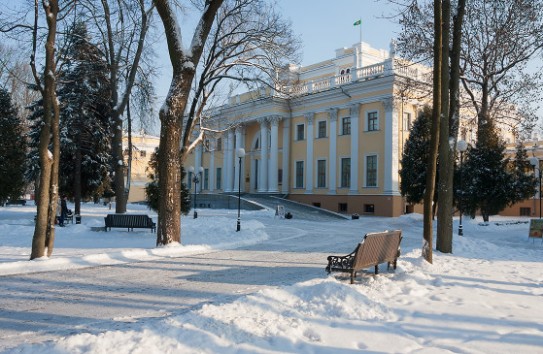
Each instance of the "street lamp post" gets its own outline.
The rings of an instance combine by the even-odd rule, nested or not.
[[[464,140],[459,140],[457,143],[457,150],[459,151],[460,155],[460,170],[459,183],[461,191],[463,189],[462,180],[462,172],[463,158],[463,154],[467,149],[467,142]],[[459,211],[460,215],[459,216],[459,223],[458,234],[459,236],[463,236],[462,214],[462,209],[460,206]]]
[[[245,151],[242,147],[237,149],[237,154],[239,159],[239,163],[238,186],[238,211],[237,224],[236,231],[239,232],[241,228],[240,219],[240,215],[241,195],[241,185],[242,173],[241,169],[242,165],[242,159],[245,155]]]
[[[193,173],[194,191],[194,204],[193,208],[194,210],[193,217],[195,220],[198,216],[196,209],[197,188],[197,185],[200,181],[198,174],[199,173],[195,173],[195,169],[193,166],[189,166],[188,169],[189,172]],[[200,166],[198,170],[200,175],[201,175],[203,171],[203,167]]]
[[[543,218],[542,217],[542,197],[541,193],[542,183],[542,178],[541,169],[539,164],[539,160],[538,158],[534,156],[529,159],[530,164],[533,166],[534,173],[534,177],[537,169],[538,174],[539,186],[538,192],[539,196],[539,219]]]

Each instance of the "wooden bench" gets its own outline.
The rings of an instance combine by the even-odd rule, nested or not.
[[[22,199],[18,199],[20,200],[8,200],[6,203],[6,205],[20,205],[25,206],[26,204],[26,200]]]
[[[105,231],[111,230],[112,227],[125,228],[132,232],[134,228],[148,228],[152,231],[156,231],[156,225],[148,215],[140,214],[108,214],[105,218]]]
[[[365,235],[363,241],[359,243],[353,252],[344,256],[328,256],[328,265],[325,270],[329,273],[334,272],[343,272],[350,273],[351,277],[351,284],[353,283],[357,272],[366,268],[373,266],[375,267],[375,274],[378,274],[378,265],[387,261],[389,268],[392,263],[395,270],[397,265],[397,259],[400,255],[401,230],[387,231],[375,233],[369,233]]]
[[[68,212],[66,214],[64,222],[66,225],[68,222],[73,224],[73,217],[74,215],[72,211],[70,210],[68,210]]]

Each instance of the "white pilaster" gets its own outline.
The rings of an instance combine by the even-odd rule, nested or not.
[[[384,180],[383,193],[387,195],[400,195],[398,186],[399,150],[398,123],[398,115],[394,99],[393,97],[383,100],[385,110],[385,135]]]
[[[233,191],[237,192],[240,187],[242,192],[244,189],[243,176],[244,166],[244,162],[242,158],[242,164],[241,168],[242,174],[241,173],[242,178],[241,185],[239,183],[239,175],[240,177],[239,168],[240,170],[239,161],[239,157],[237,151],[240,148],[245,148],[244,141],[244,127],[238,126],[235,130],[235,140],[236,144],[234,154],[235,157],[233,162],[234,168],[234,182]]]
[[[234,132],[230,129],[227,133],[226,149],[225,154],[226,154],[225,159],[225,164],[226,164],[224,168],[225,172],[225,177],[224,184],[225,182],[224,192],[233,192],[233,181],[234,183],[233,176],[234,172],[233,168],[234,164],[233,165],[234,136]]]
[[[355,104],[350,107],[351,125],[351,152],[350,150],[351,158],[351,162],[350,189],[349,194],[358,194],[358,187],[359,155],[359,122],[360,104]]]
[[[290,186],[289,173],[290,149],[290,119],[284,119],[283,122],[283,137],[282,160],[282,192],[286,194],[289,193]]]
[[[278,193],[278,127],[281,117],[277,116],[273,116],[268,118],[270,125],[271,134],[270,149],[270,164],[268,174],[268,179],[269,183],[268,187],[268,191],[272,193]]]
[[[337,160],[337,153],[336,149],[337,145],[336,141],[337,137],[337,124],[338,108],[333,108],[329,110],[330,116],[330,120],[329,143],[329,174],[328,178],[329,184],[329,194],[336,194],[336,189],[337,183],[336,179],[337,173]]]
[[[210,154],[209,175],[209,180],[208,182],[209,186],[209,190],[210,192],[214,192],[215,186],[215,156],[216,144],[216,140],[217,139],[214,138],[210,139]]]
[[[193,173],[197,174],[199,181],[196,188],[197,192],[198,193],[202,191],[203,181],[203,174],[204,173],[200,174],[199,169],[202,165],[202,144],[198,144],[195,148],[194,155],[195,153],[195,172]]]
[[[260,127],[260,136],[261,142],[260,146],[261,152],[259,167],[259,179],[258,192],[268,192],[268,135],[267,120],[264,118],[259,119]]]
[[[307,146],[306,155],[307,156],[306,163],[306,193],[312,193],[313,187],[313,156],[314,128],[313,130],[314,113],[312,112],[305,115],[307,124],[306,137]]]

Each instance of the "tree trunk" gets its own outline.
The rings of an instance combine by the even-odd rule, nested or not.
[[[437,165],[437,159],[439,139],[439,130],[441,106],[440,107],[441,91],[441,66],[442,62],[441,57],[442,35],[441,37],[442,12],[440,0],[434,0],[434,51],[433,86],[434,90],[433,95],[433,110],[430,146],[426,182],[426,188],[424,198],[423,244],[422,249],[422,255],[427,262],[432,263],[433,236],[432,209],[432,205],[435,189],[435,184]]]
[[[43,4],[48,30],[45,48],[44,85],[42,86],[35,65],[36,44],[37,40],[38,7],[35,7],[35,18],[33,36],[33,47],[31,61],[31,66],[34,78],[43,98],[43,107],[44,111],[43,124],[40,134],[39,150],[40,162],[40,186],[37,201],[37,211],[36,224],[33,237],[30,259],[38,258],[52,255],[55,233],[55,224],[58,193],[58,171],[60,156],[59,127],[59,109],[56,98],[56,85],[55,48],[57,15],[59,10],[57,0],[51,0]],[[49,152],[49,145],[51,136],[53,140],[53,151]]]
[[[124,179],[124,170],[123,147],[122,119],[119,113],[115,109],[112,113],[112,119],[114,126],[114,135],[112,141],[112,153],[114,161],[114,165],[115,205],[115,213],[125,213],[127,201],[126,199]]]
[[[81,182],[82,178],[81,173],[81,169],[82,157],[81,148],[78,143],[76,150],[75,160],[74,183],[74,204],[75,202],[74,211],[74,215],[80,215],[81,204],[82,186]]]
[[[450,0],[443,0],[442,9],[442,53],[441,76],[441,120],[439,132],[440,136],[439,155],[439,172],[438,195],[439,204],[438,213],[438,220],[436,242],[436,249],[444,253],[452,253],[452,224],[453,202],[452,184],[453,182],[453,174],[449,173],[450,167],[454,161],[454,143],[451,147],[450,135],[449,116],[449,56],[450,10]]]
[[[157,245],[165,245],[174,242],[180,242],[181,234],[180,230],[181,224],[180,220],[181,214],[181,187],[180,148],[181,124],[171,112],[160,111],[161,124],[161,131],[158,161],[159,173],[159,187],[160,191],[159,210],[157,232]]]
[[[165,102],[160,111],[161,129],[158,161],[160,198],[157,231],[157,245],[180,242],[181,232],[181,161],[183,157],[181,153],[181,134],[183,130],[183,120],[196,67],[199,62],[203,49],[212,26],[217,12],[224,0],[206,0],[206,6],[192,38],[190,56],[185,53],[174,10],[168,0],[153,0],[163,24],[173,71],[172,80]],[[182,153],[187,153],[184,147]]]
[[[454,142],[448,158],[448,166],[439,171],[441,175],[445,174],[446,178],[442,183],[446,183],[446,188],[449,194],[446,201],[450,207],[449,215],[445,217],[450,218],[450,230],[440,230],[438,226],[437,243],[437,249],[444,253],[453,253],[453,246],[452,242],[453,238],[452,219],[454,192],[454,174],[456,143],[457,143],[459,126],[459,106],[460,58],[461,44],[462,26],[465,9],[465,0],[459,0],[454,20],[452,51],[450,54],[451,62],[449,94],[450,106],[449,112],[450,116],[449,123],[450,128],[448,140]]]

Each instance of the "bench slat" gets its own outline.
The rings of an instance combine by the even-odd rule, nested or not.
[[[344,256],[328,256],[328,265],[326,269],[329,274],[333,271],[342,272],[346,272],[351,274],[351,283],[353,283],[357,272],[369,267],[374,266],[376,275],[378,272],[378,265],[387,262],[390,266],[391,262],[396,270],[396,261],[400,254],[401,230],[388,231],[377,233],[370,233],[365,235],[363,241],[357,245],[356,249],[351,254]]]
[[[128,228],[128,231],[132,230],[135,228],[148,228],[155,232],[156,228],[156,225],[148,215],[142,214],[108,214],[105,218],[105,227],[107,231],[113,227],[124,228]]]

